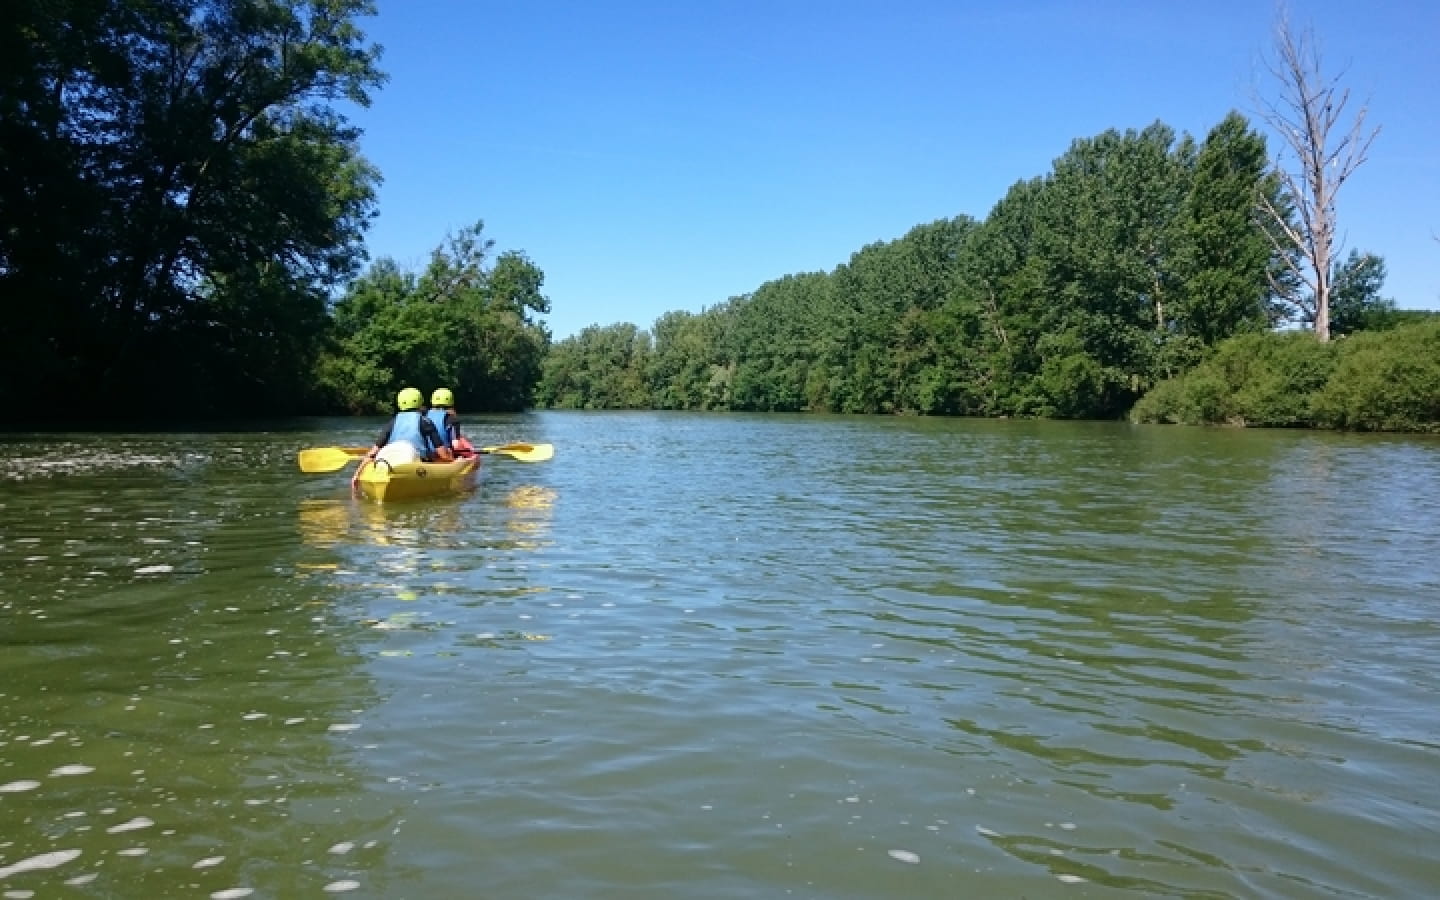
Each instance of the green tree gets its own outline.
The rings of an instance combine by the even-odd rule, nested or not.
[[[536,317],[550,309],[542,293],[543,273],[520,252],[501,253],[493,262],[488,258],[495,242],[484,237],[481,222],[448,236],[433,252],[422,274],[405,273],[391,260],[381,259],[351,285],[334,307],[331,350],[320,363],[319,372],[332,404],[357,412],[389,411],[395,390],[402,385],[452,387],[462,408],[475,410],[520,411],[531,403],[550,335]]]
[[[1278,179],[1270,173],[1265,141],[1240,114],[1232,112],[1206,136],[1195,161],[1194,174],[1180,214],[1183,233],[1178,268],[1184,296],[1174,311],[1177,330],[1209,346],[1239,332],[1264,330],[1270,323],[1268,273],[1272,266],[1273,247],[1259,221],[1263,197],[1272,209],[1280,203]]]
[[[648,377],[650,404],[661,409],[729,409],[731,404],[730,384],[733,368],[724,352],[727,329],[734,319],[729,304],[696,313],[670,312],[660,317],[653,326],[653,350]]]
[[[1169,323],[1181,290],[1173,264],[1179,237],[1177,224],[1195,151],[1188,137],[1176,147],[1174,130],[1158,122],[1138,132],[1108,131],[1094,138],[1076,141],[1056,163],[1037,210],[1036,248],[1051,308],[1043,312],[1044,335],[1035,342],[1042,361],[1039,382],[1044,396],[1057,414],[1069,417],[1108,417],[1123,413],[1160,374],[1159,357],[1170,335]]]
[[[948,407],[957,412],[978,415],[1022,415],[1049,414],[1049,409],[1033,383],[1041,363],[1037,347],[1040,338],[1055,321],[1056,308],[1045,286],[1044,269],[1036,239],[1041,203],[1050,182],[1046,178],[1035,178],[1015,183],[966,242],[958,259],[956,284],[935,319],[937,328],[955,337],[944,345],[948,358],[959,362],[959,372],[942,357],[934,366],[953,375],[945,382]]]
[[[326,293],[352,275],[363,257],[362,232],[373,210],[376,173],[357,153],[357,133],[334,106],[340,100],[363,105],[383,79],[356,20],[375,11],[369,0],[271,0],[238,4],[216,0],[14,0],[0,42],[0,290],[35,312],[18,319],[0,381],[10,392],[43,380],[55,388],[72,387],[100,408],[128,409],[120,400],[154,396],[199,411],[293,403],[318,348]],[[281,333],[284,352],[266,353],[267,339]],[[275,366],[260,377],[261,359]]]
[[[1377,255],[1352,250],[1344,262],[1337,262],[1331,280],[1331,332],[1335,335],[1343,335],[1362,330],[1381,330],[1398,324],[1400,320],[1393,300],[1381,296],[1386,273],[1384,261]]]
[[[606,326],[590,325],[577,334],[554,344],[545,360],[536,396],[541,405],[565,408],[594,409],[648,408],[652,405],[646,382],[646,373],[651,367],[651,342],[649,333],[630,323],[618,323]]]
[[[732,318],[724,334],[723,357],[733,368],[728,378],[731,409],[761,411],[798,411],[812,407],[808,388],[820,362],[819,355],[825,328],[834,326],[831,279],[823,273],[803,273],[764,283],[752,295],[736,299],[729,307]]]

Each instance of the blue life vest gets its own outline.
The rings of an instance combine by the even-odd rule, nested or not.
[[[435,424],[437,433],[439,433],[444,441],[451,442],[455,439],[455,435],[448,429],[446,420],[450,411],[445,408],[436,407],[429,410],[427,414],[428,418]]]
[[[433,453],[434,448],[424,437],[420,427],[421,415],[419,411],[409,410],[397,413],[391,427],[389,442],[393,443],[401,440],[408,441],[422,458],[429,459]]]

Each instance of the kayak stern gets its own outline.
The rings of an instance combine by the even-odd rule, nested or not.
[[[382,461],[367,464],[357,475],[355,484],[367,498],[380,502],[415,500],[462,492],[473,488],[479,468],[479,457],[473,457],[450,462],[416,462],[391,466]]]

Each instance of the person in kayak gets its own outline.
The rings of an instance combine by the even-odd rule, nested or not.
[[[380,433],[366,460],[381,460],[395,465],[422,460],[428,462],[454,460],[454,455],[449,440],[423,412],[423,396],[418,389],[409,386],[398,393],[396,404],[399,411]]]
[[[446,438],[456,455],[473,454],[473,448],[468,440],[462,436],[457,416],[454,410],[454,394],[449,388],[436,388],[432,393],[430,407],[426,416]]]

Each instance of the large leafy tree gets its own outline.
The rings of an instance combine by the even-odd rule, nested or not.
[[[937,332],[946,336],[932,367],[931,383],[936,391],[933,412],[974,415],[1033,414],[1044,411],[1045,402],[1033,388],[1033,376],[1040,364],[1036,346],[1055,310],[1044,287],[1043,269],[1036,244],[1038,214],[1048,181],[1036,178],[1015,183],[966,241],[958,257],[956,282],[946,302],[932,319]]]
[[[834,319],[830,280],[822,273],[803,273],[768,282],[732,307],[734,318],[723,349],[734,366],[731,403],[735,409],[773,411],[796,411],[809,408],[813,401],[823,407],[826,402],[825,390],[818,386],[826,363],[822,356],[826,328],[840,324]]]
[[[363,257],[362,232],[373,209],[376,172],[357,154],[357,133],[337,110],[339,100],[363,105],[382,80],[375,47],[367,44],[356,20],[375,11],[367,0],[12,0],[0,36],[0,291],[31,312],[18,316],[0,382],[11,393],[42,383],[51,388],[69,386],[102,409],[112,397],[197,409],[294,405],[325,325],[325,296],[352,274]]]
[[[408,384],[426,391],[443,384],[456,392],[459,404],[470,410],[515,411],[530,405],[550,336],[537,317],[549,311],[549,301],[541,292],[544,274],[520,252],[508,251],[491,258],[494,242],[484,236],[481,222],[448,236],[432,253],[426,268],[419,274],[402,271],[391,259],[380,259],[352,283],[333,308],[333,345],[320,363],[320,377],[331,404],[357,412],[388,412],[397,389]]]
[[[724,352],[727,325],[733,321],[728,304],[695,314],[681,311],[665,313],[653,326],[653,349],[648,375],[650,404],[660,409],[729,409],[731,401],[730,387],[733,368]]]
[[[1176,263],[1183,296],[1172,311],[1177,331],[1209,347],[1231,334],[1264,329],[1272,323],[1267,275],[1274,265],[1274,250],[1266,235],[1273,224],[1263,217],[1263,210],[1280,208],[1283,202],[1277,176],[1270,173],[1265,141],[1240,114],[1233,112],[1209,132],[1198,153],[1189,187],[1179,214],[1180,250]],[[1289,267],[1273,267],[1277,277],[1282,277]]]
[[[545,405],[566,408],[647,408],[652,405],[645,377],[651,354],[651,341],[649,333],[630,323],[618,323],[606,326],[593,325],[555,344],[547,357],[537,395]]]
[[[1037,208],[1035,247],[1050,306],[1042,312],[1043,332],[1035,343],[1041,362],[1036,378],[1053,414],[1070,417],[1110,416],[1124,411],[1151,382],[1158,358],[1169,337],[1168,325],[1181,289],[1173,266],[1180,237],[1176,226],[1196,148],[1187,136],[1177,145],[1174,130],[1158,122],[1140,131],[1107,131],[1094,138],[1077,140],[1057,162]]]

